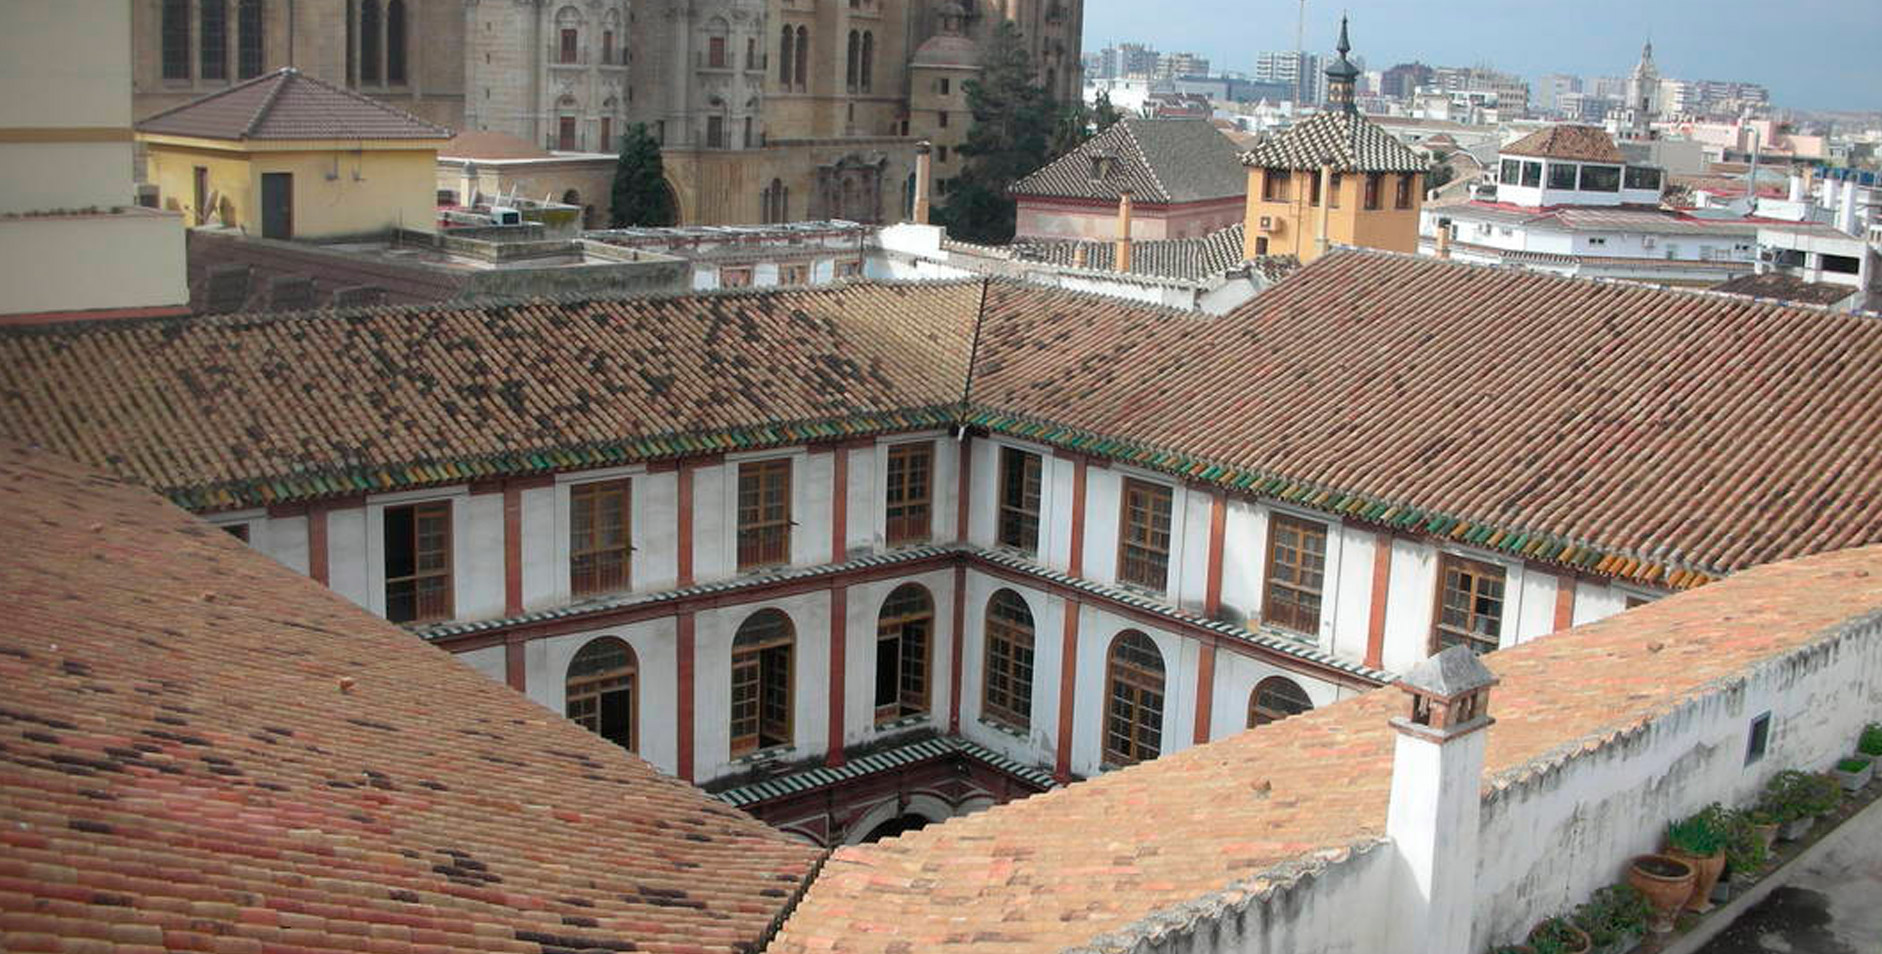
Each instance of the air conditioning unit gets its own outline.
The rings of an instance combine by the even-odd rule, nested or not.
[[[497,206],[490,209],[489,217],[493,225],[518,225],[522,223],[520,211],[514,208]]]
[[[1757,253],[1757,260],[1761,262],[1773,262],[1776,258],[1776,250],[1773,248],[1760,248]]]
[[[1272,232],[1277,230],[1277,223],[1275,217],[1271,216],[1261,216],[1258,223],[1259,231],[1266,232]]]

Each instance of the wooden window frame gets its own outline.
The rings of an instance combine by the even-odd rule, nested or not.
[[[1325,523],[1271,511],[1268,523],[1268,543],[1265,563],[1261,617],[1264,623],[1307,635],[1315,635],[1319,632],[1325,594],[1325,578],[1328,540],[1332,529]],[[1318,567],[1307,567],[1303,556],[1308,550],[1306,544],[1317,534],[1319,542]],[[1313,605],[1311,625],[1298,615],[1298,606],[1310,597]],[[1281,552],[1286,542],[1284,532],[1292,532],[1291,548],[1296,556],[1292,561],[1284,559]],[[1294,598],[1292,603],[1276,599],[1277,590]],[[1319,577],[1319,585],[1310,585],[1308,575]]]
[[[628,698],[627,705],[628,737],[626,741],[602,735],[607,739],[631,752],[638,752],[639,706],[641,700],[638,683],[638,659],[631,645],[618,637],[605,636],[592,639],[585,643],[571,659],[565,675],[565,716],[590,731],[601,735],[601,713],[605,694],[626,691]],[[619,644],[625,655],[624,665],[610,669],[576,675],[575,668],[587,651],[603,643]]]
[[[579,59],[579,28],[573,27],[563,27],[559,29],[558,38],[559,42],[557,63],[561,65],[576,64]]]
[[[1120,767],[1154,759],[1160,755],[1163,719],[1167,709],[1167,666],[1153,639],[1141,631],[1125,629],[1114,637],[1106,655],[1106,686],[1101,734],[1103,764]],[[1157,668],[1153,670],[1140,662],[1123,658],[1119,652],[1133,636],[1142,640],[1157,657]],[[1116,731],[1120,718],[1126,731],[1122,733]],[[1122,749],[1115,744],[1120,737],[1125,741]],[[1152,715],[1156,721],[1154,727],[1147,723]],[[1153,734],[1155,738],[1147,741],[1145,737]]]
[[[893,444],[888,447],[884,472],[885,488],[885,540],[890,547],[926,543],[933,537],[933,492],[935,481],[935,443],[931,440]]]
[[[1281,169],[1263,169],[1262,201],[1285,202],[1289,201],[1291,182],[1291,174],[1289,170]]]
[[[1404,210],[1412,208],[1412,202],[1411,198],[1414,173],[1405,173],[1398,176],[1395,189],[1394,206],[1395,210]]]
[[[1120,508],[1116,578],[1119,583],[1159,593],[1167,592],[1174,526],[1174,488],[1167,484],[1123,476],[1120,486]],[[1155,525],[1156,509],[1152,507],[1137,508],[1132,505],[1138,497],[1150,504],[1162,500],[1162,527]],[[1137,509],[1151,515],[1151,523],[1141,525],[1132,519]]]
[[[1368,211],[1377,210],[1381,208],[1382,173],[1370,172],[1364,175],[1363,185],[1362,208]]]
[[[1032,556],[1038,555],[1044,484],[1043,454],[1003,445],[1001,449],[997,487],[996,544]],[[1011,461],[1019,461],[1019,480],[1018,499],[1015,503],[1011,480],[1013,476]],[[1019,536],[1030,536],[1029,541],[1019,542]]]
[[[574,151],[579,147],[578,132],[578,123],[576,117],[570,116],[559,116],[557,128],[557,151]]]
[[[745,461],[738,463],[735,509],[736,529],[735,534],[737,569],[742,572],[790,564],[791,558],[791,531],[796,525],[792,517],[792,458],[783,457]],[[781,500],[781,509],[765,514],[768,487],[774,487]],[[753,481],[750,492],[756,496],[749,506],[747,502],[747,480]]]
[[[933,655],[935,647],[935,607],[932,594],[919,584],[904,584],[895,588],[885,600],[878,616],[874,720],[877,726],[930,712],[933,681]],[[884,643],[894,643],[896,671],[892,674],[896,698],[885,703],[880,694],[883,683]],[[918,657],[907,652],[911,641],[910,624],[925,624],[921,634]],[[899,598],[912,600],[917,597],[921,600],[918,609],[913,603],[893,617],[888,615]]]
[[[1507,607],[1508,570],[1497,564],[1449,553],[1441,553],[1438,567],[1431,633],[1428,648],[1429,654],[1436,654],[1448,645],[1465,645],[1481,655],[1494,650],[1500,645],[1501,629]],[[1467,623],[1463,628],[1444,623],[1448,582],[1453,567],[1460,573],[1470,573],[1472,581],[1467,594],[1470,604]],[[1478,613],[1475,605],[1483,595],[1482,587],[1487,581],[1497,584],[1495,615]],[[1494,632],[1486,634],[1473,632],[1468,622],[1480,616],[1490,617],[1495,621]]]
[[[1022,732],[1029,730],[1032,699],[1032,683],[1035,661],[1036,621],[1026,600],[1013,590],[1002,588],[989,597],[984,616],[984,654],[981,715],[987,719]],[[1020,622],[1011,609],[1024,614],[1024,624]],[[1004,682],[1004,688],[996,688],[996,682]]]
[[[777,609],[764,609],[753,613],[742,622],[734,638],[731,653],[729,707],[729,744],[731,757],[735,758],[768,749],[794,745],[795,664],[795,628],[788,615]],[[752,715],[743,721],[738,712],[740,704],[740,679],[750,674]],[[760,635],[751,631],[753,622],[774,613],[782,624],[777,630],[742,643],[749,636]],[[783,714],[782,724],[773,723],[772,739],[782,739],[766,745],[765,711],[769,703],[777,703]],[[774,666],[783,666],[781,703],[770,697],[778,682]],[[740,735],[740,721],[748,722],[751,731]],[[778,650],[783,650],[780,664]]]
[[[1329,175],[1329,208],[1336,209],[1341,208],[1341,194],[1343,187],[1343,173],[1334,172]]]
[[[1314,709],[1311,698],[1295,680],[1285,676],[1270,676],[1260,680],[1250,692],[1246,727],[1250,728],[1275,722]],[[1276,701],[1293,702],[1280,697],[1290,690],[1298,694],[1298,701],[1305,705],[1291,709],[1271,704]]]
[[[630,478],[575,483],[569,486],[569,555],[570,595],[576,598],[631,589],[632,585],[632,482]],[[596,510],[591,509],[584,534],[583,506],[595,509],[606,495],[619,495],[619,545],[607,545],[600,542],[601,528],[595,518]],[[618,558],[619,574],[611,577],[598,566],[611,556]],[[585,572],[579,567],[585,558],[596,564]]]
[[[412,573],[395,577],[386,567],[383,589],[387,620],[402,624],[420,624],[452,619],[454,606],[453,505],[449,499],[387,506],[382,508],[379,518],[382,531],[380,560],[383,566],[390,550],[382,533],[388,514],[402,510],[412,510]],[[442,542],[435,552],[442,554],[442,566],[423,570],[421,565],[421,545],[421,521],[427,516],[442,520]],[[392,616],[393,592],[395,584],[412,584],[413,617],[406,619],[396,619]],[[427,613],[425,598],[419,591],[425,580],[442,579],[442,590],[434,605],[436,612]]]

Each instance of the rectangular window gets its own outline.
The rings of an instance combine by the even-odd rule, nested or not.
[[[1510,185],[1519,185],[1521,180],[1521,164],[1518,160],[1506,159],[1501,162],[1499,182]]]
[[[1366,210],[1376,210],[1380,208],[1381,179],[1382,173],[1365,173],[1362,208]]]
[[[1172,502],[1172,489],[1164,485],[1128,478],[1123,478],[1121,526],[1117,577],[1120,582],[1158,591],[1166,589],[1170,542]]]
[[[940,111],[938,114],[938,123],[939,127],[944,128],[948,127],[949,123],[949,114],[945,111]]]
[[[565,64],[572,64],[577,62],[578,56],[578,31],[574,29],[561,29],[560,34],[559,62]]]
[[[944,77],[939,79],[939,94],[945,96],[950,94],[950,79]]]
[[[611,65],[615,62],[614,51],[614,33],[610,30],[604,30],[602,36],[601,56],[603,64]]]
[[[576,484],[570,488],[570,574],[572,595],[577,597],[626,589],[630,584],[631,520],[629,479]]]
[[[707,147],[712,148],[726,148],[723,117],[715,116],[708,117],[707,132]]]
[[[862,275],[861,261],[848,260],[835,262],[834,273],[837,278],[856,278]]]
[[[1330,208],[1341,208],[1341,194],[1343,186],[1343,174],[1333,173],[1329,175]]]
[[[1763,759],[1768,748],[1771,713],[1767,711],[1753,718],[1749,728],[1744,763],[1747,767]]]
[[[1037,555],[1040,519],[1042,462],[1040,455],[1005,446],[1001,450],[997,544],[1032,555]]]
[[[1552,162],[1548,164],[1548,188],[1553,189],[1572,190],[1576,188],[1578,173],[1578,166],[1572,163]]]
[[[1439,598],[1431,649],[1433,653],[1454,645],[1464,645],[1480,655],[1497,649],[1500,639],[1500,624],[1503,611],[1505,572],[1502,567],[1445,554],[1440,561]]]
[[[803,285],[807,283],[808,273],[808,266],[801,265],[780,265],[779,270],[779,284],[790,286]]]
[[[1263,201],[1287,201],[1289,194],[1289,184],[1290,176],[1287,170],[1264,170],[1262,192]]]
[[[239,32],[238,49],[238,74],[241,79],[253,78],[261,74],[263,67],[263,46],[262,5],[261,0],[243,0],[237,7]]]
[[[561,151],[572,151],[576,149],[576,121],[574,117],[565,116],[559,117],[557,147]]]
[[[161,39],[162,75],[164,79],[190,79],[191,30],[188,0],[163,0],[160,25]]]
[[[1632,189],[1660,191],[1662,187],[1662,171],[1656,168],[1634,167],[1625,167],[1625,188]]]
[[[744,462],[739,465],[737,501],[737,562],[740,571],[788,563],[790,558],[791,502],[791,461],[787,458]]]
[[[1262,617],[1265,622],[1300,633],[1313,634],[1318,633],[1326,556],[1327,526],[1321,523],[1275,514],[1269,520],[1269,546]]]
[[[752,286],[752,269],[748,267],[733,268],[727,267],[720,269],[720,288],[739,288]]]
[[[713,36],[708,39],[708,66],[712,68],[726,68],[726,45],[725,38],[720,36]]]
[[[425,622],[448,619],[452,614],[451,502],[442,501],[388,508],[383,511],[383,555],[386,619],[398,623]]]
[[[1581,169],[1580,184],[1580,191],[1609,192],[1616,192],[1620,190],[1621,167],[1613,166],[1583,165]]]
[[[1317,175],[1309,175],[1310,194],[1309,199],[1309,205],[1313,207],[1318,207],[1322,200],[1322,193],[1321,176]]]
[[[1523,187],[1540,187],[1542,179],[1542,168],[1543,164],[1539,161],[1524,161],[1523,166],[1522,183]]]
[[[1414,177],[1413,173],[1400,174],[1397,179],[1394,203],[1394,208],[1402,210],[1412,208],[1411,200]]]
[[[937,161],[945,164],[948,160],[948,147],[944,145],[937,147]]]
[[[615,151],[612,132],[612,117],[602,117],[600,121],[600,137],[599,150],[606,152]]]
[[[931,536],[931,509],[933,446],[931,441],[893,445],[888,452],[886,478],[887,492],[886,537],[890,546],[926,542]]]
[[[199,20],[200,64],[199,78],[218,80],[227,78],[227,0],[199,0],[200,16]]]

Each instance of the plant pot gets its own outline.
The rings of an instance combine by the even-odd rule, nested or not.
[[[1729,902],[1737,889],[1736,883],[1731,878],[1720,878],[1713,886],[1709,898],[1713,906]]]
[[[1562,950],[1562,954],[1589,954],[1592,948],[1592,941],[1587,932],[1563,919],[1558,922],[1569,932],[1571,939]],[[1532,931],[1528,939],[1532,948],[1536,940],[1536,934],[1550,923],[1546,921]]]
[[[1685,910],[1703,912],[1711,909],[1710,897],[1713,886],[1717,883],[1724,869],[1725,857],[1722,849],[1704,857],[1675,848],[1669,848],[1665,855],[1687,863],[1695,873],[1691,894],[1684,902]]]
[[[1769,823],[1754,823],[1752,827],[1763,841],[1768,854],[1774,849],[1779,835],[1780,825],[1774,822]]]
[[[1780,831],[1780,841],[1792,842],[1803,839],[1814,826],[1817,819],[1813,816],[1806,816],[1782,824]]]
[[[1852,793],[1859,792],[1873,777],[1875,770],[1875,763],[1871,760],[1859,771],[1851,772],[1838,767],[1833,769],[1833,773],[1841,784],[1845,792]]]
[[[1641,942],[1641,937],[1637,934],[1630,934],[1619,937],[1597,950],[1594,954],[1627,954],[1637,948]]]
[[[1649,929],[1656,934],[1670,933],[1674,926],[1674,919],[1682,906],[1691,896],[1696,874],[1693,866],[1682,860],[1665,855],[1648,854],[1635,857],[1630,865],[1627,876],[1627,882],[1645,895],[1655,913]]]

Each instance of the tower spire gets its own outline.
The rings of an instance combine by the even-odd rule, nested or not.
[[[1336,48],[1338,59],[1324,70],[1328,80],[1327,104],[1349,113],[1357,113],[1355,84],[1360,71],[1347,59],[1351,48],[1348,36],[1347,18],[1342,15],[1339,39]]]

